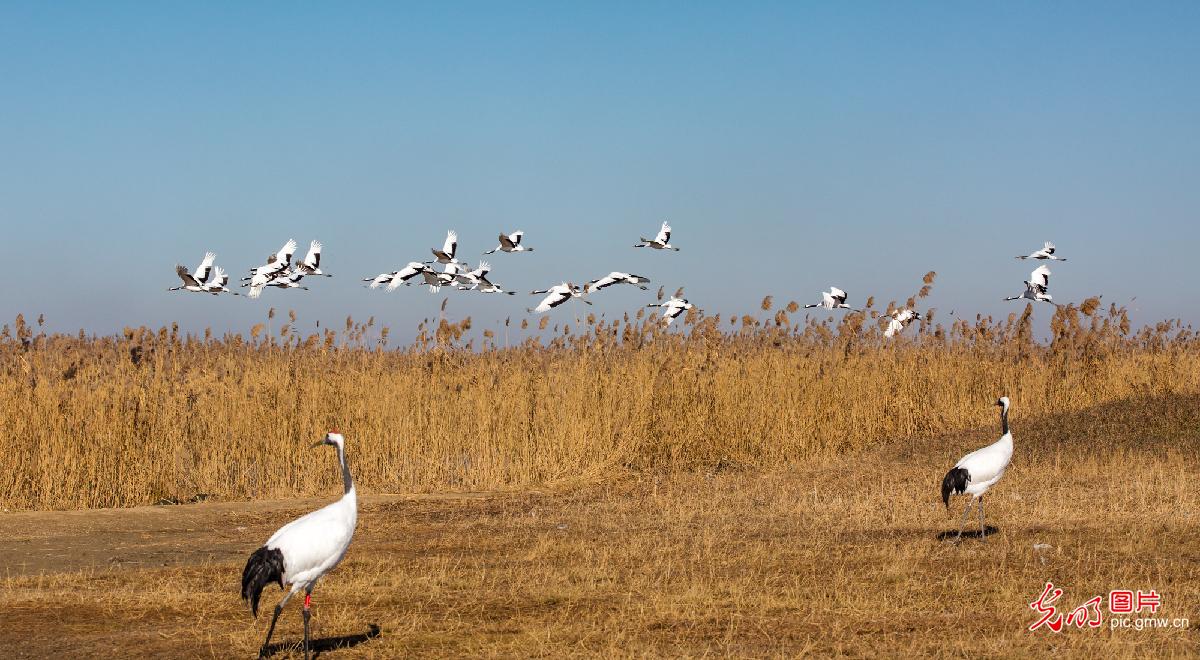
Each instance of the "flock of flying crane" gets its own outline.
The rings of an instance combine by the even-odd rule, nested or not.
[[[388,292],[416,283],[427,285],[432,293],[448,287],[456,290],[515,295],[515,291],[506,290],[489,279],[492,265],[482,260],[473,268],[458,258],[458,235],[449,230],[442,248],[431,248],[434,259],[427,261],[411,261],[402,268],[362,279],[370,289],[384,288]],[[332,276],[320,270],[322,243],[313,239],[305,259],[291,263],[298,244],[290,238],[279,251],[268,256],[266,263],[250,270],[250,276],[242,278],[241,287],[249,287],[248,298],[258,298],[267,287],[309,290],[300,282],[307,276]],[[581,286],[566,282],[530,293],[545,296],[537,306],[526,310],[531,313],[544,313],[573,299],[592,304],[585,296],[618,284],[629,284],[647,291],[650,278],[626,272],[615,271]],[[217,295],[223,293],[238,294],[227,287],[229,276],[222,268],[214,266],[215,253],[207,252],[193,273],[182,265],[176,265],[176,272],[184,285],[168,289]],[[1056,305],[1049,293],[1050,268],[1042,264],[1032,272],[1022,295],[1004,298],[1009,301],[1024,299]],[[667,326],[694,306],[678,293],[665,301],[647,304],[662,309],[662,320]],[[923,319],[920,313],[907,307],[882,316],[890,320],[883,334],[889,338],[902,331],[911,321]],[[534,249],[523,244],[524,232],[520,230],[499,235],[499,245],[482,254],[530,252]],[[847,303],[848,293],[833,285],[819,303],[805,304],[804,308],[847,309],[857,312]],[[672,229],[666,221],[654,239],[641,238],[633,247],[680,251],[670,243]],[[1043,248],[1017,259],[1067,261],[1057,255],[1054,244],[1046,241]],[[434,264],[443,266],[441,272],[435,269]]]

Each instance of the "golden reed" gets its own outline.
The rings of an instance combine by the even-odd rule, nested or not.
[[[1200,344],[1192,330],[1173,320],[1133,331],[1125,309],[1091,300],[1055,311],[1049,338],[1033,338],[1030,306],[1000,322],[987,318],[938,323],[933,309],[903,336],[885,341],[873,299],[863,313],[800,316],[796,302],[777,308],[769,297],[760,304],[762,316],[706,317],[694,309],[668,333],[652,314],[605,321],[592,315],[555,325],[504,322],[472,336],[470,319],[425,321],[409,348],[387,349],[389,329],[347,318],[344,330],[298,334],[294,312],[275,332],[274,309],[249,335],[184,336],[174,327],[128,329],[119,337],[47,335],[20,317],[0,335],[0,422],[0,507],[58,509],[136,505],[164,501],[290,497],[331,492],[339,478],[328,462],[305,450],[306,444],[335,426],[353,443],[355,477],[366,492],[505,489],[598,481],[634,471],[690,469],[723,461],[764,468],[905,438],[935,435],[993,423],[991,403],[1000,392],[1012,397],[1016,417],[1061,413],[1137,395],[1200,392]],[[928,293],[932,272],[918,297]]]

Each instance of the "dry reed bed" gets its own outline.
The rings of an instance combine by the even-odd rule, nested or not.
[[[1191,330],[1171,321],[1132,331],[1124,308],[1101,309],[1097,299],[1056,311],[1050,341],[1036,342],[1030,331],[1031,307],[1000,322],[985,318],[942,325],[929,321],[896,342],[882,339],[877,310],[819,321],[796,316],[796,303],[775,311],[768,297],[759,316],[723,318],[690,314],[683,331],[667,332],[649,318],[595,319],[562,326],[471,331],[471,320],[424,322],[413,347],[387,350],[387,330],[347,319],[345,331],[302,336],[293,312],[277,333],[256,325],[250,336],[182,336],[177,328],[131,329],[116,337],[45,335],[21,319],[0,333],[0,420],[7,432],[0,438],[0,507],[37,509],[123,506],[208,496],[226,499],[298,496],[329,492],[339,478],[329,460],[304,449],[325,430],[337,426],[349,437],[355,477],[367,492],[503,489],[602,481],[615,475],[731,463],[762,468],[869,447],[883,441],[934,435],[995,423],[991,403],[1001,392],[1014,398],[1014,419],[1076,411],[1128,397],[1200,393],[1200,344]]]

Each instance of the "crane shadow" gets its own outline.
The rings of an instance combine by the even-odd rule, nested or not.
[[[981,534],[980,529],[963,529],[962,536],[963,539],[978,539],[994,535],[1000,531],[998,527],[991,525],[985,525],[985,534]],[[940,541],[955,540],[958,534],[958,529],[940,532],[936,537]]]
[[[318,657],[323,653],[337,650],[351,648],[380,636],[381,630],[379,625],[371,623],[365,633],[345,635],[334,637],[321,638],[312,640],[311,648],[314,659]],[[278,653],[290,651],[302,652],[304,642],[279,642],[270,645],[260,657],[271,657]]]

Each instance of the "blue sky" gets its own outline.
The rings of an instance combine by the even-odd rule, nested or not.
[[[882,302],[914,294],[928,269],[940,274],[929,306],[960,314],[1007,314],[1031,267],[1012,258],[1052,239],[1070,261],[1053,267],[1055,299],[1074,302],[1094,293],[1120,304],[1137,295],[1135,321],[1200,317],[1194,254],[1200,243],[1200,85],[1200,5],[1193,3],[428,3],[7,3],[0,5],[0,217],[4,230],[0,317],[45,313],[53,330],[111,332],[126,325],[180,323],[186,330],[246,330],[272,307],[297,310],[303,325],[374,316],[404,339],[419,319],[435,315],[442,298],[413,287],[388,294],[360,289],[358,279],[420,259],[453,227],[469,260],[495,245],[499,230],[524,229],[534,254],[492,255],[493,280],[520,291],[626,269],[676,289],[710,313],[753,311],[764,294],[807,302],[832,283],[850,292],[853,304],[872,294]],[[176,261],[192,267],[206,249],[233,273],[256,264],[288,238],[323,240],[328,278],[308,292],[269,291],[259,301],[168,293]],[[485,322],[523,315],[536,299],[455,294],[449,310]],[[616,315],[654,298],[631,288],[595,296],[596,310]],[[629,247],[669,219],[682,252],[668,254]]]

